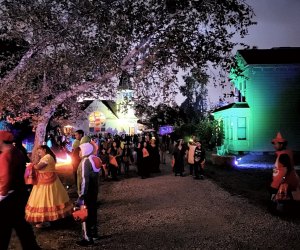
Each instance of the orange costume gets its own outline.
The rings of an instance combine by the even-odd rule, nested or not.
[[[287,142],[278,131],[276,138],[272,139],[272,144],[280,145],[279,148],[276,148],[276,154],[277,156],[275,164],[273,170],[273,179],[271,184],[271,188],[278,189],[284,178],[289,187],[289,190],[292,191],[296,190],[299,184],[299,178],[294,168],[293,154],[291,150],[286,150],[284,145],[283,147],[282,145],[287,143]]]
[[[276,154],[277,156],[274,168],[273,169],[273,180],[271,184],[272,189],[273,188],[278,189],[281,183],[282,183],[283,177],[285,177],[285,181],[289,186],[290,190],[296,190],[299,183],[299,178],[294,168],[293,157],[292,151],[288,150],[283,150],[281,151],[277,151]],[[290,161],[291,168],[288,172],[288,168],[282,163],[279,160],[281,155],[288,155],[288,157]]]
[[[41,158],[40,162],[47,163],[47,166],[42,169],[38,170],[38,181],[37,185],[34,185],[27,203],[25,211],[25,219],[29,222],[37,222],[54,221],[65,217],[71,214],[73,207],[71,203],[67,192],[61,182],[55,171],[55,160],[51,155],[47,154]]]

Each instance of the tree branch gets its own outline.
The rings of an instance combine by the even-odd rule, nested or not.
[[[5,91],[5,88],[12,82],[13,82],[16,76],[19,72],[25,68],[30,58],[31,58],[35,51],[34,48],[31,48],[25,53],[20,61],[16,67],[11,71],[2,79],[0,81],[0,85],[2,89],[2,91]]]

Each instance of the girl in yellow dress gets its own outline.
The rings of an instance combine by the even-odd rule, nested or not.
[[[50,226],[50,221],[54,221],[65,217],[71,214],[73,207],[66,190],[65,189],[55,171],[56,157],[49,147],[45,145],[41,145],[38,149],[38,154],[41,158],[38,164],[33,166],[37,172],[38,179],[37,184],[33,186],[31,193],[26,206],[25,213],[25,219],[29,222],[34,223],[38,223],[35,227],[42,228]]]

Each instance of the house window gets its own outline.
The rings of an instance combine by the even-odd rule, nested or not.
[[[233,122],[230,122],[230,140],[233,140]]]
[[[229,139],[229,127],[228,122],[229,124],[228,119],[226,119],[225,122],[225,137],[224,135],[225,139]]]
[[[238,140],[246,140],[246,117],[238,117],[237,128],[237,136]]]
[[[245,94],[246,90],[246,80],[244,80],[243,85],[243,91]]]
[[[227,123],[227,139],[228,139],[232,138],[230,136],[230,130],[231,132],[230,127],[230,121],[227,117],[226,125]]]
[[[105,131],[106,118],[105,116],[102,112],[96,111],[94,112],[92,112],[89,116],[89,132],[94,133],[102,132]]]

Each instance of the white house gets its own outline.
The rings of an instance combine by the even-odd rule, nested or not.
[[[137,122],[138,118],[134,114],[131,103],[132,90],[122,90],[118,92],[117,99],[114,103],[113,101],[97,100],[92,101],[91,103],[84,111],[86,115],[86,119],[76,121],[73,125],[72,123],[73,130],[81,129],[85,131],[86,134],[112,133],[113,134],[134,134],[138,133],[138,124]]]

